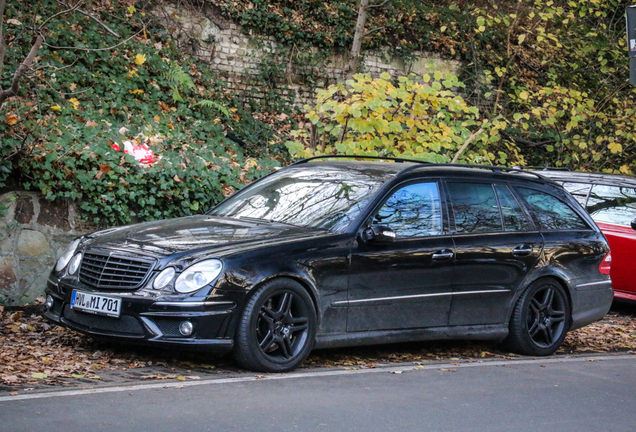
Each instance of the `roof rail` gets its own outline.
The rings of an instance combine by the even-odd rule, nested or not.
[[[520,173],[532,175],[540,179],[545,179],[541,175],[535,172],[531,171],[524,170],[518,167],[513,167],[495,166],[487,165],[447,163],[436,163],[429,165],[434,166],[455,167],[466,168],[483,169],[490,170],[495,173],[501,173],[505,172],[516,173]]]
[[[525,170],[519,167],[508,167],[470,164],[434,163],[411,159],[375,156],[353,155],[324,155],[322,156],[316,156],[300,160],[295,162],[290,165],[297,165],[320,159],[327,159],[331,158],[342,159],[360,159],[383,160],[393,161],[401,163],[408,162],[416,163],[424,165],[428,167],[450,167],[469,168],[490,170],[495,173],[501,173],[505,172],[516,173],[521,173],[535,176],[537,179],[545,180],[545,178],[536,172]],[[419,168],[416,166],[408,168],[403,172]]]
[[[515,166],[515,168],[518,168],[522,170],[534,170],[555,171],[571,171],[569,168],[559,167],[537,166],[522,166],[524,167],[519,166]]]
[[[381,160],[392,161],[402,163],[409,163],[429,164],[431,163],[415,159],[401,158],[387,157],[377,156],[355,155],[323,155],[321,156],[316,156],[308,158],[302,159],[291,164],[292,165],[296,165],[306,163],[314,160],[321,159],[329,159],[333,158],[340,159],[362,159]]]

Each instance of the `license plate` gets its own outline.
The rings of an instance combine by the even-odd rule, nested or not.
[[[74,290],[72,294],[71,304],[71,308],[77,310],[90,313],[115,317],[119,317],[121,310],[121,299],[103,296]]]

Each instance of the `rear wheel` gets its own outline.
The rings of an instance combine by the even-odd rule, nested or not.
[[[292,370],[299,366],[309,354],[314,342],[316,327],[316,316],[312,300],[306,290],[297,282],[287,279],[278,279],[265,283],[248,302],[239,323],[236,334],[234,356],[241,366],[251,370],[267,372],[284,372]]]
[[[564,289],[559,283],[552,279],[540,279],[530,285],[518,300],[512,315],[509,327],[509,334],[506,340],[508,347],[513,351],[521,354],[534,355],[549,355],[555,352],[562,344],[568,331],[570,314],[570,305]]]

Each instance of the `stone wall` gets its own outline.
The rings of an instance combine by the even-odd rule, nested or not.
[[[296,59],[302,58],[296,50],[286,51],[287,58],[275,57],[281,48],[272,38],[247,35],[239,25],[225,21],[213,7],[206,3],[201,10],[196,11],[183,7],[177,9],[171,3],[165,2],[155,12],[182,48],[192,52],[196,57],[205,62],[225,79],[229,90],[240,93],[249,91],[252,97],[262,97],[267,90],[255,79],[259,73],[259,69],[265,59],[278,59],[285,67],[285,71],[279,79],[284,85],[282,93],[300,105],[313,101],[315,96],[314,89],[302,78],[303,70],[308,65],[299,63]],[[413,61],[407,62],[389,55],[386,49],[380,52],[365,52],[364,71],[375,77],[386,71],[393,76],[413,74],[420,75],[437,71],[457,73],[460,62],[447,61],[426,52],[415,53]],[[313,68],[318,75],[313,77],[314,86],[324,88],[331,84],[343,81],[346,76],[347,56],[327,53],[322,62]]]
[[[8,209],[7,214],[0,217],[0,302],[8,305],[28,303],[43,295],[48,276],[57,258],[72,240],[91,230],[77,222],[74,203],[52,203],[36,193],[26,192],[8,192],[0,196],[0,200]]]

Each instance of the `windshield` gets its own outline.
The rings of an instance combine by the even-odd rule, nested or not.
[[[229,198],[208,213],[214,216],[237,218],[254,218],[298,226],[340,231],[347,227],[359,214],[381,184],[386,180],[385,176],[378,176],[376,171],[355,170],[350,168],[326,166],[312,167],[305,165],[302,169],[296,168],[281,170],[269,176]]]

